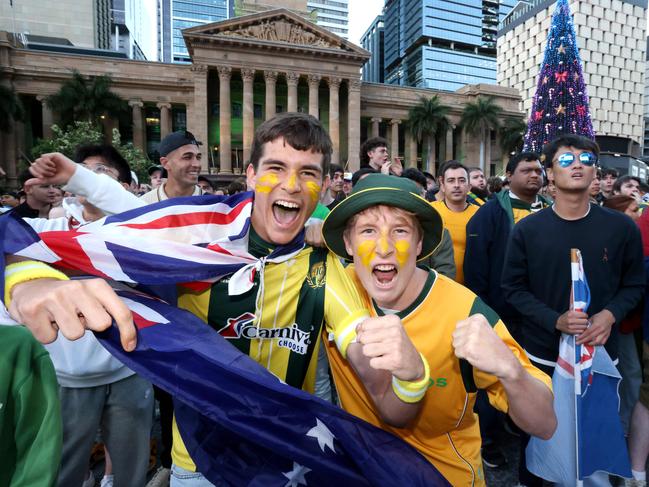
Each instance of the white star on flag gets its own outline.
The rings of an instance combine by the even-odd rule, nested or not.
[[[307,485],[307,481],[305,479],[305,475],[312,470],[295,462],[293,464],[293,469],[289,472],[283,472],[283,475],[289,479],[284,487],[297,487],[300,485]]]
[[[324,453],[325,451],[325,446],[328,446],[335,454],[335,450],[333,442],[335,438],[334,436],[324,423],[323,423],[316,417],[316,426],[309,430],[306,435],[317,439],[319,446]]]

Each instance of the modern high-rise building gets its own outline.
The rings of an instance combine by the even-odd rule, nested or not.
[[[55,46],[59,50],[83,48],[118,52],[130,59],[157,61],[156,0],[95,0],[48,2],[33,0],[16,1],[0,3],[0,30],[15,32],[23,45],[29,48]]]
[[[343,38],[347,39],[349,33],[348,24],[349,26],[348,0],[307,0],[307,11],[317,13],[316,23]]]
[[[378,15],[360,39],[361,46],[368,51],[372,53],[372,57],[364,64],[362,71],[362,80],[367,82],[380,83],[384,83],[384,24],[383,15]]]
[[[499,21],[513,8],[516,0],[465,0],[461,2],[453,0],[386,0],[383,14],[385,21],[385,48],[384,52],[385,83],[430,88],[439,90],[454,91],[468,84],[496,83],[496,39]]]
[[[129,58],[134,59],[154,61],[158,60],[158,37],[156,17],[157,5],[157,0],[111,0],[111,27],[110,31],[111,41],[111,49],[126,54]]]
[[[569,0],[577,38],[576,42],[581,57],[593,128],[602,151],[601,162],[606,166],[616,167],[624,171],[640,156],[644,137],[643,122],[645,111],[643,99],[647,40],[645,30],[647,2],[640,0],[593,0],[587,1]],[[529,113],[536,89],[539,70],[545,51],[548,33],[555,8],[555,0],[529,0],[518,4],[504,20],[498,35],[498,84],[518,89],[522,99],[522,111]]]
[[[158,30],[160,40],[159,45],[160,59],[164,62],[191,62],[182,34],[182,30],[193,26],[225,20],[234,16],[234,0],[159,0],[158,9],[159,26]]]

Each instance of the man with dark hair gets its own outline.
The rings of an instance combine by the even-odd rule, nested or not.
[[[466,230],[467,224],[471,218],[478,210],[478,206],[467,203],[467,195],[469,191],[468,174],[466,167],[456,160],[451,160],[444,163],[440,169],[439,176],[444,196],[443,200],[431,203],[441,216],[445,227],[450,233],[453,243],[453,247],[456,270],[456,282],[463,284],[464,280],[463,266],[466,241]]]
[[[160,164],[167,173],[167,180],[157,187],[141,196],[141,199],[147,203],[153,203],[176,197],[202,195],[203,191],[197,184],[201,168],[201,162],[202,156],[200,148],[201,142],[197,141],[193,134],[187,131],[177,131],[166,136],[159,144]]]
[[[641,182],[640,178],[630,175],[626,175],[618,178],[615,182],[613,186],[613,195],[620,194],[632,197],[638,202],[640,202],[640,188]]]
[[[503,268],[502,285],[506,300],[522,315],[521,330],[525,349],[532,362],[547,373],[552,375],[558,353],[561,333],[576,335],[578,344],[603,345],[614,362],[618,355],[617,331],[620,321],[640,302],[645,286],[645,277],[642,262],[642,246],[638,229],[634,223],[623,214],[589,203],[589,187],[595,174],[600,147],[592,140],[578,135],[561,135],[544,147],[543,155],[548,176],[556,185],[556,197],[553,205],[525,218],[513,228]],[[584,270],[590,286],[590,302],[588,313],[570,310],[571,280],[570,250],[574,248],[579,249],[583,258]],[[539,479],[525,478],[529,473],[521,469],[521,483],[530,486],[539,484]]]
[[[200,175],[197,180],[197,184],[201,189],[203,192],[203,194],[214,194],[214,188],[210,180],[207,177]]]
[[[344,174],[344,170],[341,165],[331,164],[329,171],[329,185],[323,193],[320,202],[331,211],[345,196],[343,190]]]
[[[415,168],[406,168],[400,176],[414,181],[421,190],[422,195],[424,195],[426,191],[427,184],[427,180],[425,176],[422,172]]]
[[[112,145],[106,144],[100,145],[87,145],[81,146],[76,150],[74,160],[77,163],[86,166],[92,163],[93,169],[91,170],[97,174],[110,174],[111,170],[116,171],[117,181],[130,185],[132,181],[132,176],[130,167],[128,163],[124,158]]]
[[[603,201],[603,200],[613,195],[613,187],[616,181],[619,176],[619,172],[613,168],[602,168],[601,189],[601,193],[602,197],[600,200],[600,205]]]
[[[427,181],[426,187],[426,191],[430,191],[436,188],[437,186],[436,182],[435,181],[435,177],[430,173],[426,171],[423,171],[423,173],[426,178],[426,183]]]
[[[387,140],[381,137],[375,137],[367,140],[362,144],[360,151],[360,167],[364,168],[368,167],[372,169],[376,172],[381,172],[385,174],[391,174],[400,176],[403,169],[401,163],[398,158],[394,161],[390,161]]]
[[[469,190],[467,197],[468,202],[477,206],[483,206],[489,197],[489,192],[487,186],[487,181],[482,170],[478,167],[468,167],[470,192]]]
[[[467,239],[464,266],[465,285],[475,293],[502,318],[511,334],[519,343],[523,343],[520,331],[520,314],[505,302],[501,285],[501,279],[507,245],[511,231],[514,225],[531,213],[547,207],[550,203],[538,194],[543,182],[543,171],[538,154],[531,152],[521,152],[512,157],[506,167],[506,174],[510,184],[510,189],[501,191],[479,209],[467,224]],[[476,405],[476,411],[479,417],[483,440],[482,455],[486,466],[496,468],[507,462],[495,440],[498,418],[494,409],[490,406],[486,397],[479,393]]]
[[[2,191],[0,194],[0,203],[1,207],[5,209],[5,211],[9,210],[16,207],[20,204],[17,193],[13,191]]]
[[[33,177],[27,168],[26,169],[19,174],[19,182],[26,195],[26,201],[17,206],[11,211],[16,215],[23,218],[47,218],[52,205],[56,199],[58,194],[55,185],[49,184],[25,184]]]

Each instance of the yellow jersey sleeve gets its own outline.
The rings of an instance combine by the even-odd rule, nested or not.
[[[345,270],[337,257],[330,252],[327,257],[325,300],[325,308],[324,315],[326,328],[330,339],[334,340],[339,351],[345,359],[347,348],[356,338],[356,326],[370,316],[358,290],[352,279]]]
[[[508,347],[519,361],[525,370],[533,377],[541,381],[552,391],[552,381],[550,377],[532,364],[523,349],[510,334],[508,330],[502,321],[498,320],[493,329]],[[509,407],[507,397],[504,387],[496,377],[474,368],[473,373],[476,385],[480,389],[485,389],[488,395],[489,402],[497,409],[507,414]]]

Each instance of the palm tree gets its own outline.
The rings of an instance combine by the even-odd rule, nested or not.
[[[484,172],[485,168],[486,155],[490,153],[490,130],[497,130],[500,126],[500,121],[499,117],[502,112],[502,108],[498,106],[492,97],[488,97],[478,96],[475,101],[466,103],[461,117],[460,124],[467,132],[480,137],[480,160],[479,166]]]
[[[445,133],[449,126],[449,121],[447,117],[450,107],[443,105],[439,99],[438,95],[434,95],[433,97],[429,98],[422,96],[418,105],[416,105],[409,110],[408,119],[408,127],[412,136],[419,142],[425,140],[427,149],[428,157],[426,165],[426,169],[430,172],[434,166],[436,149],[435,144],[436,136],[441,133]]]
[[[24,108],[20,99],[13,89],[4,85],[0,85],[0,132],[10,133],[12,125],[10,121],[18,121],[23,120],[25,113]]]
[[[523,120],[519,118],[512,118],[510,117],[505,119],[504,123],[500,130],[500,145],[504,156],[508,157],[514,153],[522,151],[524,140],[524,135],[527,129],[527,123]]]
[[[74,69],[71,79],[63,83],[58,92],[47,99],[47,103],[50,108],[60,113],[62,122],[67,125],[73,121],[85,121],[98,124],[101,116],[117,117],[126,109],[126,101],[110,90],[112,83],[111,77],[106,75],[85,77]]]

